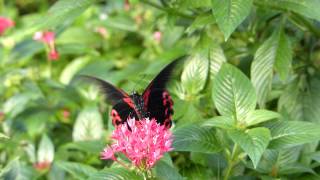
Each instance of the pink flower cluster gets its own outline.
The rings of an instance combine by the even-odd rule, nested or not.
[[[14,26],[16,24],[11,20],[9,19],[4,17],[0,17],[0,35],[2,35],[6,30],[7,29]]]
[[[155,119],[150,120],[147,118],[139,121],[137,121],[134,119],[128,119],[127,123],[117,126],[115,130],[113,131],[112,138],[115,142],[109,147],[105,148],[101,154],[101,159],[111,159],[115,161],[119,162],[116,157],[114,153],[123,153],[132,163],[136,167],[141,170],[147,170],[153,167],[158,160],[162,158],[163,154],[167,152],[172,150],[172,133],[163,125],[158,124]]]
[[[48,46],[49,48],[48,59],[51,60],[57,60],[59,58],[59,54],[55,47],[55,36],[54,32],[49,31],[46,31],[42,32],[36,32],[33,37],[34,40],[42,42]]]

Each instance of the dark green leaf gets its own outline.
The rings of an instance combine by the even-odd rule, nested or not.
[[[275,1],[263,0],[261,3],[268,6],[282,8],[282,9],[292,11],[300,14],[309,18],[311,18],[320,21],[320,13],[318,9],[318,8],[320,5],[320,1],[316,0],[279,0]]]
[[[182,177],[176,169],[172,166],[168,164],[164,161],[160,160],[161,161],[157,162],[155,167],[156,177],[160,179],[161,180],[169,180],[167,179],[174,180],[180,180],[184,179]]]

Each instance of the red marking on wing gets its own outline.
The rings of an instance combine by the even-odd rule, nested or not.
[[[163,105],[165,107],[164,114],[166,118],[165,117],[164,124],[166,128],[170,128],[172,124],[173,105],[174,104],[172,99],[168,92],[166,91],[165,91],[162,93]]]
[[[112,124],[116,127],[120,124],[121,124],[122,121],[118,113],[115,109],[112,109],[111,114],[112,120]]]
[[[123,98],[123,101],[131,107],[131,108],[135,109],[134,103],[130,97],[125,97],[127,98]]]

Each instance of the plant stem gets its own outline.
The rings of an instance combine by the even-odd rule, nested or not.
[[[238,145],[236,144],[234,144],[232,152],[231,157],[228,158],[228,166],[225,172],[224,179],[224,180],[228,180],[231,173],[232,169],[237,162],[238,150]]]

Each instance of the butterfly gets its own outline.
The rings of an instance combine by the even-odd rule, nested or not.
[[[158,75],[153,79],[145,89],[141,95],[135,91],[130,95],[121,89],[116,87],[110,83],[96,77],[89,76],[83,75],[86,79],[93,80],[97,84],[98,84],[106,98],[107,102],[113,106],[111,111],[111,115],[112,123],[115,127],[126,122],[128,118],[134,118],[139,120],[145,118],[156,119],[159,124],[163,125],[167,128],[170,128],[172,124],[173,107],[174,103],[169,93],[166,88],[168,82],[173,71],[177,65],[183,58],[178,58],[172,62],[162,69]]]

